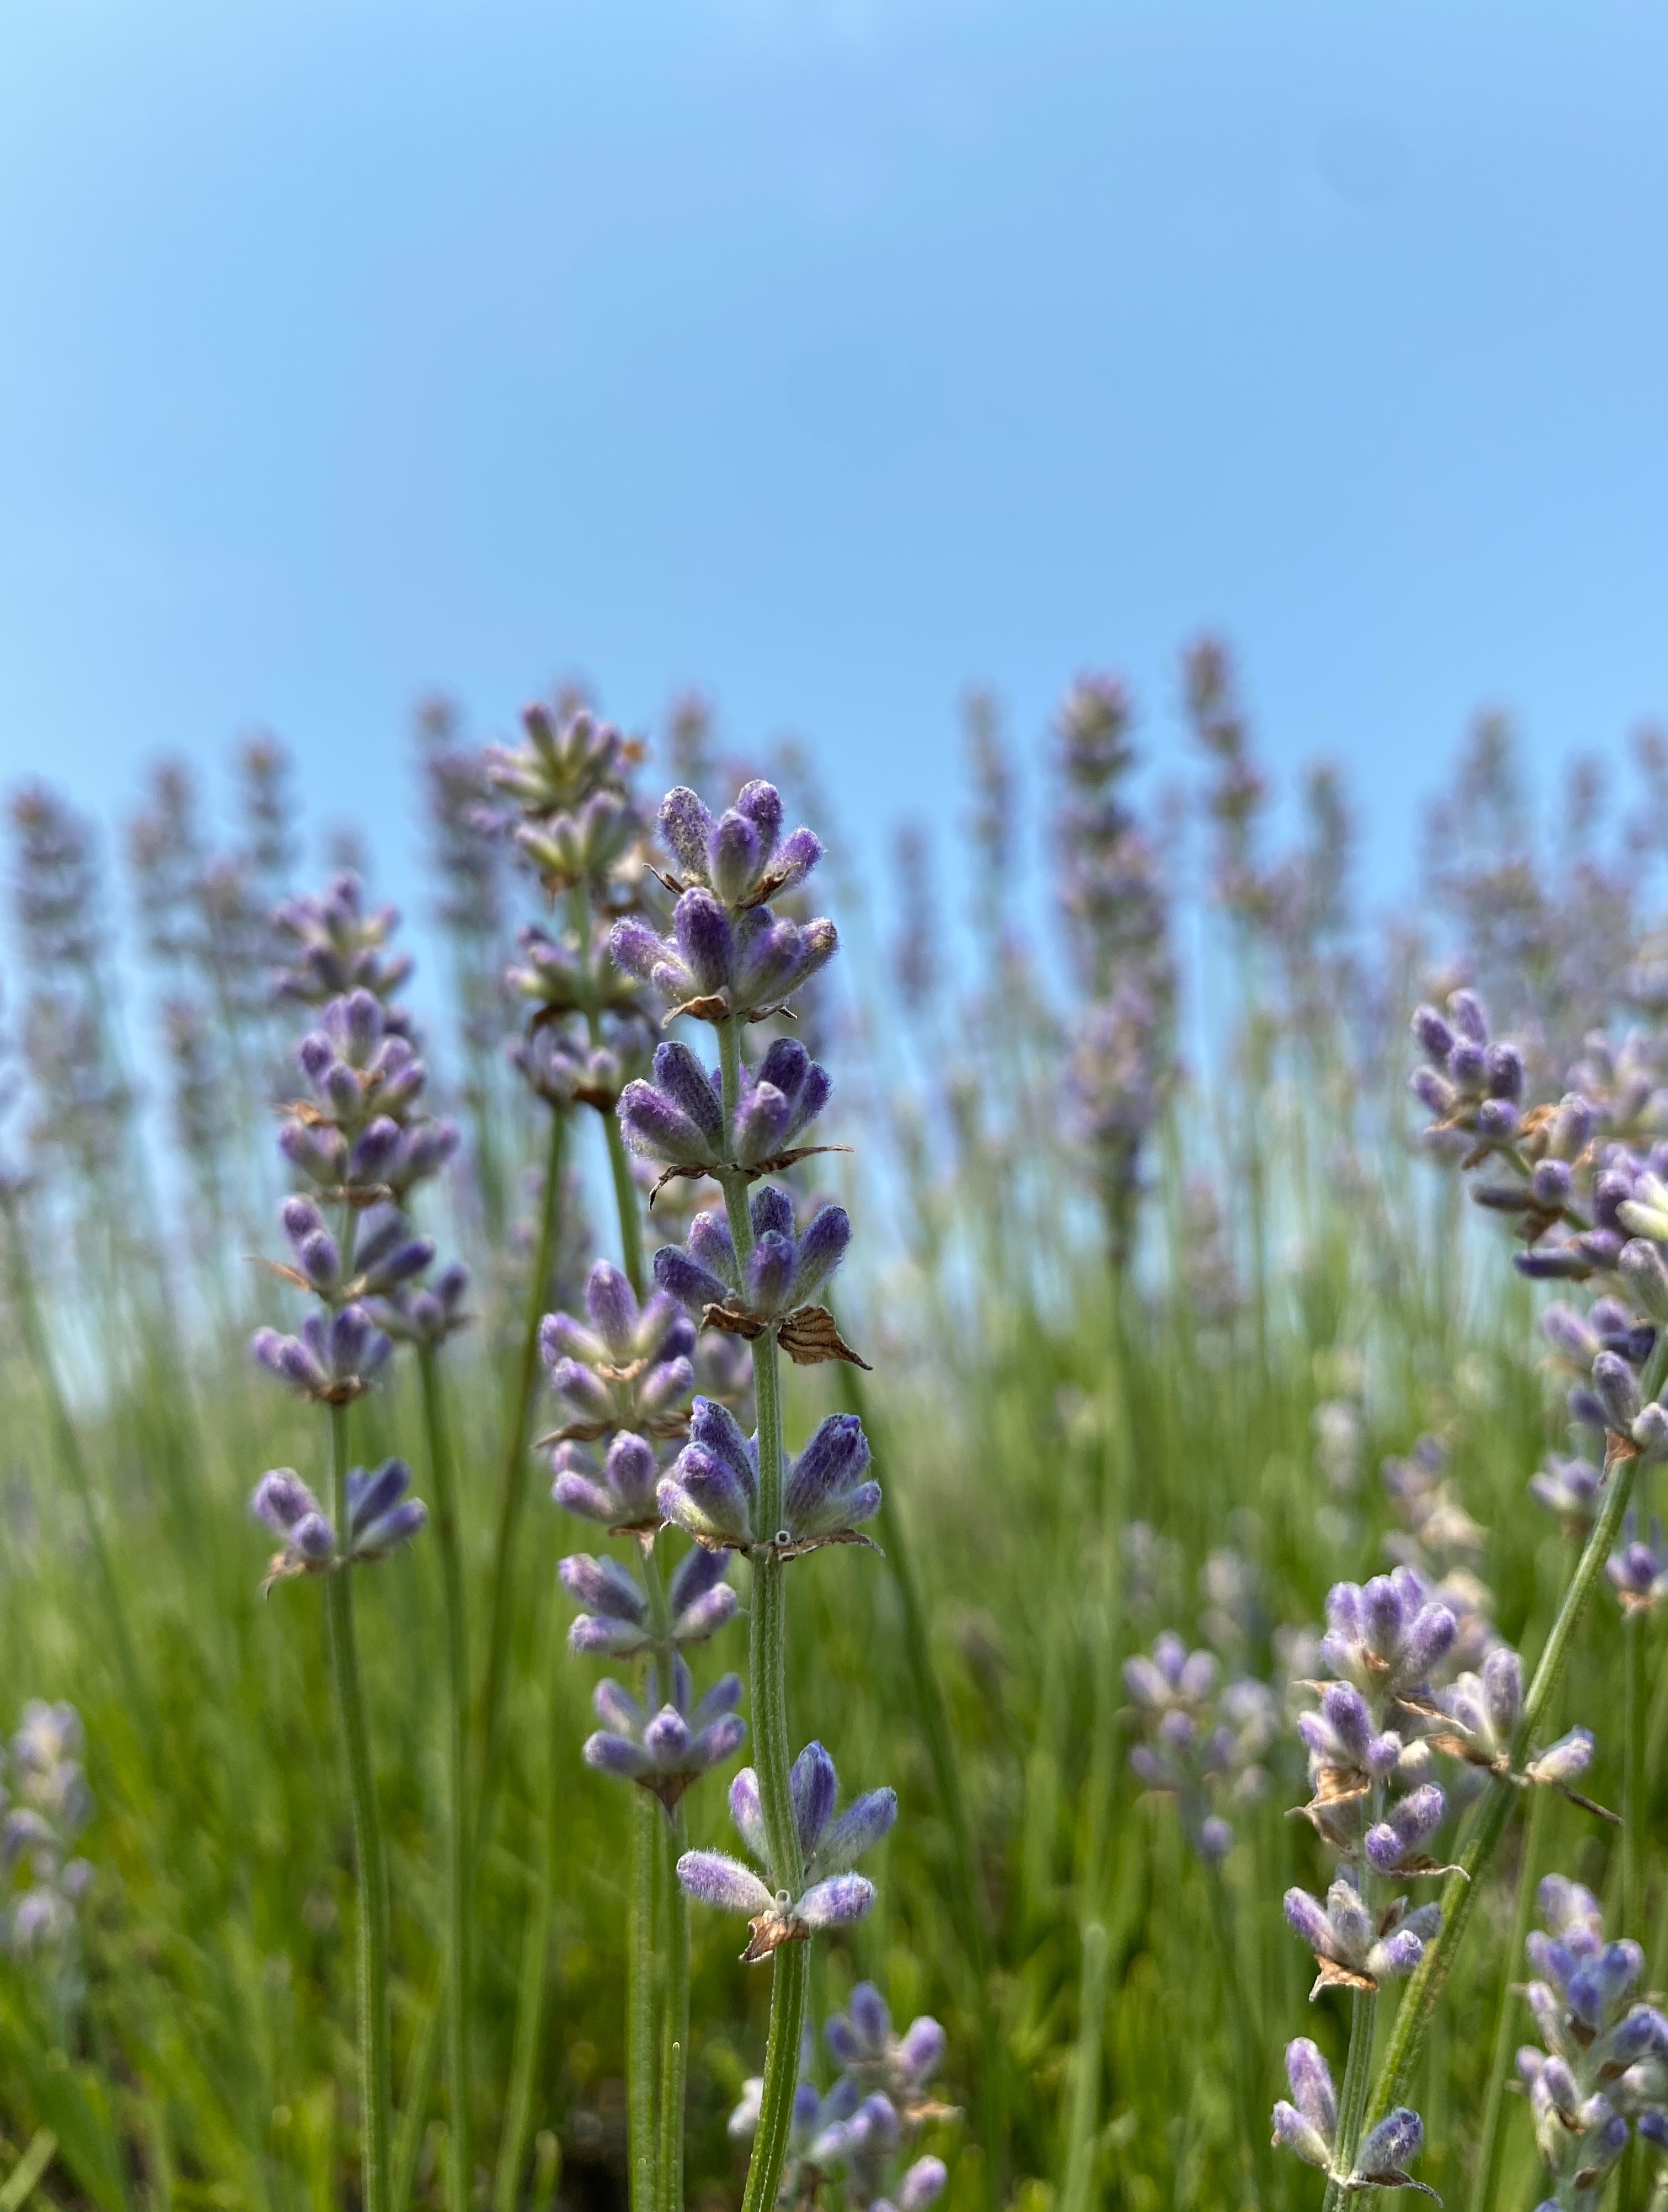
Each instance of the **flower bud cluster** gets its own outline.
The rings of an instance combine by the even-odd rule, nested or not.
[[[793,1805],[805,1877],[797,1896],[784,1889],[774,1890],[746,1863],[727,1853],[688,1851],[677,1861],[677,1876],[687,1893],[700,1903],[747,1917],[751,1938],[741,1956],[746,1963],[758,1963],[788,1942],[807,1941],[813,1932],[851,1923],[865,1917],[874,1904],[874,1885],[853,1870],[857,1860],[883,1840],[896,1821],[896,1792],[886,1787],[860,1795],[837,1817],[838,1783],[833,1761],[820,1742],[812,1742],[794,1760],[791,1775]],[[747,1767],[737,1774],[730,1790],[731,1817],[749,1851],[768,1869],[771,1858],[756,1771]]]
[[[922,2212],[942,2193],[947,2177],[943,2161],[930,2154],[916,2158],[894,2179],[892,2172],[924,2124],[951,2111],[932,2099],[928,2086],[941,2062],[947,2039],[938,2021],[922,2014],[900,2037],[893,2033],[889,2010],[875,1985],[866,1982],[854,1987],[846,2012],[830,2017],[824,2038],[840,2072],[826,2095],[802,2080],[795,2100],[778,2202],[789,2207],[811,2200],[826,2185],[837,2184],[841,2195],[819,2201],[843,2203],[849,2212]],[[752,2141],[760,2119],[763,2079],[745,2082],[743,2098],[729,2118],[732,2139]]]
[[[1188,1843],[1207,1863],[1219,1863],[1232,1847],[1234,1832],[1221,1811],[1259,1802],[1270,1779],[1262,1761],[1279,1731],[1279,1703],[1266,1684],[1244,1676],[1221,1686],[1217,1655],[1203,1649],[1189,1653],[1181,1638],[1167,1631],[1158,1637],[1149,1655],[1137,1655],[1126,1662],[1123,1674],[1143,1737],[1130,1751],[1130,1767],[1149,1790],[1174,1796]]]
[[[1362,2141],[1351,2164],[1341,2172],[1334,2161],[1338,2115],[1336,2094],[1330,2068],[1316,2044],[1303,2037],[1287,2045],[1286,2065],[1293,2101],[1279,2100],[1274,2107],[1274,2142],[1323,2171],[1351,2192],[1373,2187],[1410,2188],[1434,2197],[1436,2193],[1413,2179],[1406,2169],[1422,2147],[1424,2128],[1417,2114],[1404,2107],[1391,2112]]]
[[[1632,1997],[1645,1964],[1639,1945],[1629,1941],[1605,1942],[1599,1905],[1588,1890],[1555,1873],[1541,1881],[1538,1900],[1545,1927],[1531,1933],[1525,1948],[1533,1978],[1525,1993],[1542,2040],[1517,2052],[1518,2073],[1529,2095],[1537,2146],[1557,2191],[1557,2203],[1595,2205],[1628,2142],[1630,2119],[1645,2142],[1668,2150],[1668,2022],[1655,2007]]]
[[[251,1509],[283,1543],[269,1571],[267,1583],[295,1575],[322,1572],[335,1566],[370,1564],[380,1560],[427,1525],[427,1508],[420,1500],[408,1498],[411,1471],[403,1461],[392,1458],[375,1469],[353,1468],[346,1474],[346,1532],[341,1537],[310,1489],[291,1468],[273,1469],[263,1476],[254,1492]]]
[[[27,1704],[1,1771],[9,1786],[0,1786],[0,1946],[17,1955],[61,1948],[75,1931],[76,1910],[94,1876],[90,1863],[74,1854],[74,1846],[91,1816],[94,1805],[80,1760],[84,1740],[80,1718],[72,1705],[33,1700]]]
[[[408,979],[412,963],[408,955],[391,953],[387,947],[400,918],[393,906],[367,908],[362,880],[350,871],[338,877],[323,895],[296,896],[283,902],[273,915],[273,925],[286,960],[273,977],[273,995],[281,1002],[318,1007],[361,990],[388,1006]]]

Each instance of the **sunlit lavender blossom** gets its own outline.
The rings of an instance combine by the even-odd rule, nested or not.
[[[1559,2203],[1596,2203],[1628,2143],[1631,2118],[1646,2140],[1668,2148],[1668,2023],[1656,2008],[1631,1996],[1644,1969],[1644,1954],[1633,1941],[1605,1942],[1598,1903],[1586,1889],[1555,1873],[1541,1881],[1538,1904],[1547,1927],[1530,1934],[1525,1950],[1534,1977],[1525,1993],[1541,2036],[1541,2045],[1525,2045],[1517,2054],[1519,2075],[1528,2090],[1537,2146],[1557,2186]]]
[[[734,1618],[738,1606],[737,1594],[726,1579],[729,1560],[725,1554],[692,1547],[672,1575],[666,1593],[667,1620],[663,1632],[655,1626],[648,1596],[628,1568],[612,1558],[578,1554],[563,1559],[558,1570],[563,1586],[580,1605],[592,1609],[580,1613],[572,1625],[569,1643],[575,1652],[618,1656],[672,1649],[705,1641]]]
[[[1391,2112],[1361,2143],[1352,2171],[1339,2174],[1334,2160],[1338,2113],[1337,2099],[1330,2068],[1316,2044],[1303,2037],[1288,2045],[1286,2055],[1288,2078],[1294,2101],[1281,2100],[1273,2107],[1274,2143],[1338,2180],[1351,2191],[1368,2187],[1412,2188],[1434,2197],[1434,2193],[1405,2171],[1422,2147],[1422,2125],[1416,2113],[1404,2107]]]
[[[858,1418],[849,1413],[827,1416],[796,1457],[784,1456],[782,1528],[774,1530],[757,1526],[758,1499],[757,1437],[746,1436],[727,1407],[699,1396],[693,1402],[689,1441],[658,1488],[661,1516],[706,1544],[749,1550],[772,1544],[785,1550],[846,1540],[880,1509],[880,1485],[867,1476],[870,1452]]]
[[[274,1469],[262,1477],[250,1501],[252,1512],[280,1540],[283,1547],[269,1570],[268,1582],[296,1574],[322,1572],[336,1565],[374,1564],[423,1529],[429,1516],[423,1501],[406,1497],[411,1480],[411,1470],[403,1461],[389,1460],[375,1469],[353,1468],[346,1476],[347,1531],[344,1544],[312,1492],[292,1468]]]
[[[742,1959],[755,1964],[789,1941],[807,1941],[813,1932],[852,1923],[866,1916],[874,1900],[873,1883],[849,1869],[890,1832],[897,1815],[896,1793],[887,1787],[861,1794],[836,1817],[838,1785],[834,1763],[820,1743],[813,1742],[800,1754],[792,1769],[793,1797],[806,1884],[797,1898],[783,1888],[774,1893],[746,1863],[724,1853],[689,1851],[677,1861],[677,1876],[688,1894],[697,1902],[748,1917],[752,1938]],[[770,1858],[756,1772],[746,1767],[734,1779],[729,1796],[732,1817],[751,1853],[768,1869]]]
[[[594,1693],[594,1708],[603,1726],[587,1739],[582,1750],[586,1763],[595,1770],[636,1783],[657,1796],[670,1815],[691,1783],[732,1755],[746,1739],[746,1724],[736,1711],[744,1691],[740,1675],[726,1674],[696,1704],[691,1679],[682,1657],[674,1652],[670,1662],[670,1697],[661,1704],[659,1668],[651,1664],[641,1704],[610,1679],[599,1683]]]
[[[586,1322],[563,1311],[545,1316],[539,1332],[540,1350],[551,1383],[572,1418],[544,1443],[593,1443],[617,1430],[628,1430],[652,1438],[679,1437],[688,1428],[685,1403],[693,1385],[694,1327],[670,1297],[657,1290],[640,1306],[625,1275],[611,1263],[599,1259],[590,1272],[585,1291]]]

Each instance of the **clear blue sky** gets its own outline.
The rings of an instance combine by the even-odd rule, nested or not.
[[[1385,884],[1464,716],[1482,699],[1511,703],[1540,754],[1616,741],[1640,714],[1668,708],[1667,14],[1659,6],[1394,0],[0,0],[0,774],[45,769],[110,814],[147,755],[169,746],[211,760],[253,721],[297,748],[320,815],[385,807],[388,879],[411,842],[405,715],[420,687],[446,684],[490,728],[557,672],[583,667],[622,719],[649,716],[673,686],[698,679],[744,741],[795,727],[819,746],[845,810],[871,825],[930,803],[958,757],[953,702],[969,678],[997,684],[1028,735],[1074,668],[1110,663],[1135,678],[1155,751],[1172,743],[1175,647],[1202,623],[1238,641],[1264,741],[1282,769],[1324,750],[1348,760]]]

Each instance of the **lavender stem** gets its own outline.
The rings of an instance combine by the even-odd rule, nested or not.
[[[449,2197],[453,2212],[469,2212],[474,2175],[471,2009],[473,1984],[473,1897],[469,1803],[468,1727],[469,1684],[462,1552],[454,1472],[445,1431],[435,1346],[423,1341],[417,1351],[441,1567],[450,1707],[448,1717],[449,1804],[447,1810],[449,1957],[447,1968],[451,2122],[448,2146]]]
[[[756,1765],[774,1886],[796,1897],[803,1886],[804,1871],[791,1790],[786,1673],[786,1596],[782,1559],[767,1552],[753,1558],[749,1643],[750,1692]],[[803,1946],[788,1943],[773,1954],[770,2013],[760,2117],[745,2191],[743,2212],[768,2212],[775,2205],[797,2081],[806,1981]],[[758,1528],[772,1534],[781,1526],[782,1509],[782,1437],[776,1328],[771,1326],[754,1341],[754,1375],[758,1415]],[[727,1217],[739,1265],[745,1273],[754,1244],[746,1174],[730,1170],[721,1176]],[[734,1018],[717,1024],[726,1134],[732,1133],[740,1095],[740,1036]]]

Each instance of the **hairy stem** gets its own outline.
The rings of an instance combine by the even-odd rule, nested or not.
[[[362,2174],[365,2212],[392,2212],[391,2121],[392,2090],[387,1996],[388,1896],[387,1868],[358,1661],[350,1569],[339,1563],[324,1578],[333,1688],[346,1759],[350,1794],[356,1880],[356,1974],[359,2039]],[[346,1406],[332,1407],[332,1513],[335,1527],[344,1535],[347,1525],[348,1421]]]
[[[1523,1958],[1535,1898],[1536,1877],[1551,1793],[1543,1788],[1535,1791],[1526,1828],[1514,1902],[1511,1936],[1505,1958],[1505,1982],[1501,1990],[1488,2077],[1476,2148],[1470,2197],[1470,2212],[1490,2212],[1495,2199],[1500,2156],[1500,2126],[1512,2058],[1518,1994],[1512,1979]]]
[[[791,1792],[791,1754],[787,1704],[785,1563],[765,1548],[754,1555],[749,1629],[749,1672],[755,1761],[774,1887],[796,1898],[803,1884],[803,1866]],[[744,2197],[744,2212],[766,2212],[775,2203],[795,2093],[807,1977],[803,1946],[788,1942],[773,1954],[771,2004],[761,2110]],[[753,1355],[758,1419],[758,1528],[767,1541],[782,1527],[783,1457],[777,1334],[772,1327],[754,1340]],[[754,1247],[746,1176],[728,1172],[721,1178],[730,1231],[740,1266],[745,1271]],[[726,1135],[733,1129],[740,1088],[740,1037],[735,1022],[718,1024]]]
[[[1336,2174],[1329,2178],[1323,2201],[1323,2212],[1339,2212],[1354,2196],[1344,2185],[1353,2173],[1362,2131],[1362,2123],[1371,2071],[1377,2002],[1376,1991],[1357,1990],[1352,1993],[1350,2029],[1335,2146]]]
[[[554,1676],[567,1657],[562,1638],[552,1632],[546,1649],[547,1717],[546,1764],[534,1905],[524,1933],[504,2128],[494,2177],[494,2212],[516,2212],[533,2112],[542,2026],[561,1827],[561,1808],[569,1747],[560,1729],[561,1704]]]
[[[1647,1614],[1642,1607],[1628,1610],[1622,1620],[1624,1769],[1623,1772],[1622,1869],[1620,1912],[1622,1933],[1631,1936],[1645,1923],[1643,1872],[1647,1796],[1645,1777],[1645,1698],[1642,1677],[1642,1649]]]
[[[447,2041],[451,2121],[448,2150],[448,2199],[452,2212],[469,2212],[474,2172],[472,2112],[472,2003],[473,1984],[473,1898],[468,1747],[469,1680],[463,1558],[454,1471],[444,1423],[436,1349],[428,1343],[419,1346],[418,1361],[435,1508],[435,1529],[441,1559],[448,1678],[448,1747],[447,1869],[448,1881]]]
[[[1370,2104],[1369,2117],[1374,2123],[1405,2098],[1431,2013],[1441,1993],[1476,1899],[1481,1881],[1500,1842],[1520,1790],[1510,1779],[1494,1778],[1476,1814],[1459,1870],[1449,1875],[1441,1897],[1442,1924],[1407,1984],[1390,2036]],[[1561,1680],[1569,1648],[1586,1607],[1616,1541],[1631,1495],[1638,1462],[1630,1458],[1611,1464],[1604,1502],[1565,1594],[1528,1692],[1512,1750],[1512,1765],[1517,1768],[1537,1733]],[[1654,1358],[1646,1382],[1651,1395],[1662,1384]]]
[[[684,2212],[684,2109],[690,2026],[690,1940],[688,1900],[675,1875],[675,1863],[687,1845],[686,1825],[681,1805],[673,1814],[670,1826],[656,1820],[661,1849],[667,1853],[668,1940],[667,1945],[667,1984],[661,2072],[661,2128],[659,2148],[660,2212]]]
[[[630,1793],[628,1887],[627,2008],[627,2106],[630,2203],[632,2212],[657,2212],[654,1984],[654,1877],[659,1840],[655,1827],[661,1817],[657,1803],[647,1791],[633,1788]]]

